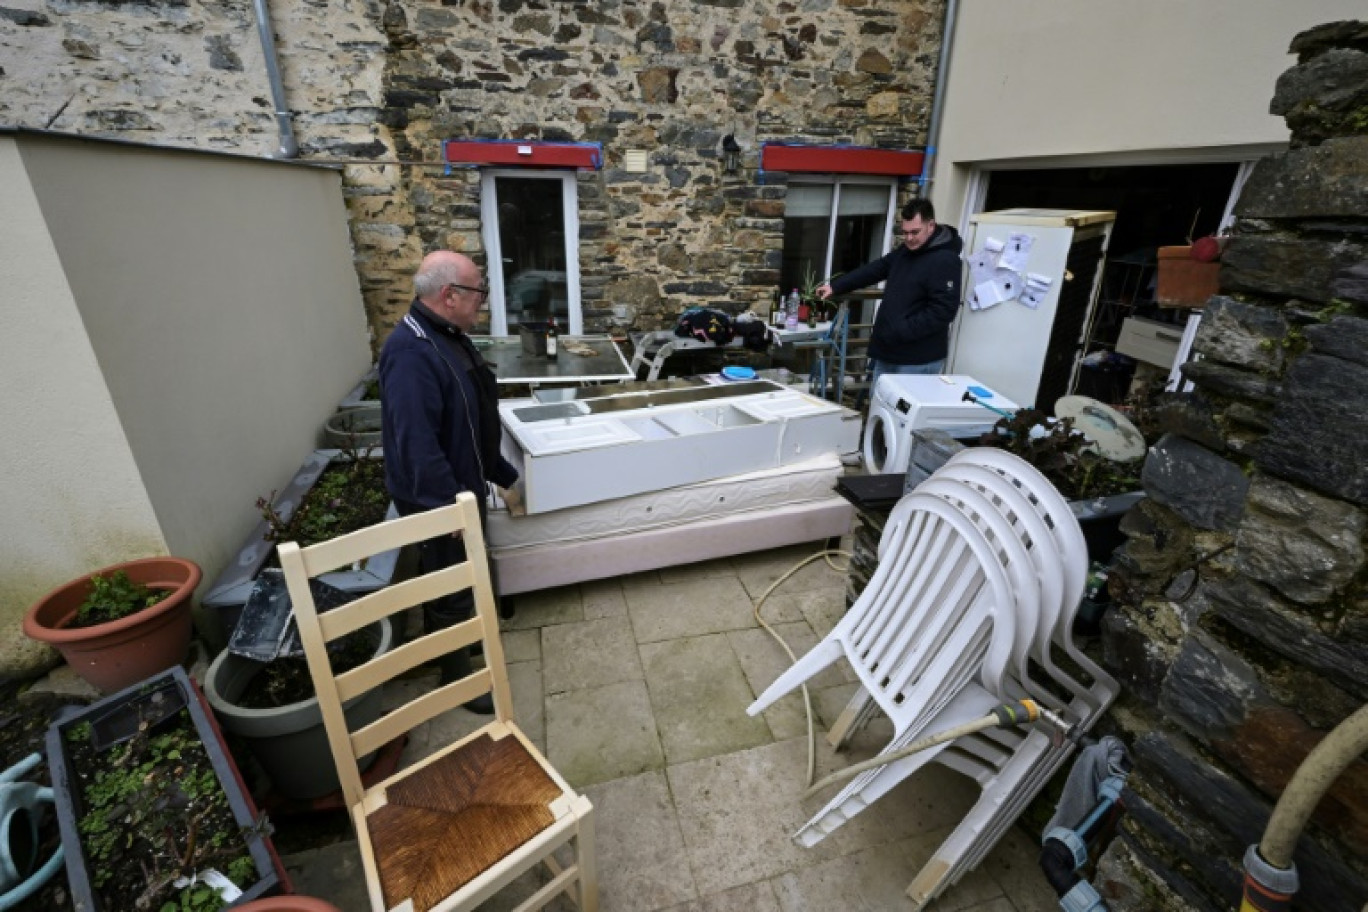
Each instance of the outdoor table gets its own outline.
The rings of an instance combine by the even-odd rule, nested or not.
[[[619,342],[608,335],[560,335],[560,351],[556,359],[526,352],[521,338],[516,336],[471,336],[476,348],[495,371],[498,384],[528,384],[534,386],[547,383],[606,383],[635,379]],[[567,350],[567,346],[582,346],[594,350],[594,355],[581,355]]]

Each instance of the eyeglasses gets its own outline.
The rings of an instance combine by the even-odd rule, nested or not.
[[[450,282],[446,287],[452,287],[478,295],[481,302],[487,299],[489,294],[489,287],[472,287]]]

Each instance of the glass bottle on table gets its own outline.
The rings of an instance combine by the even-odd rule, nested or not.
[[[797,328],[799,320],[798,313],[800,297],[798,290],[795,287],[791,292],[787,304],[787,309],[785,325],[787,330],[793,330]]]
[[[546,356],[548,360],[556,361],[558,354],[558,335],[555,317],[553,314],[549,321],[546,336]]]

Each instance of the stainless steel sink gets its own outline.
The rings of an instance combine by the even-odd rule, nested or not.
[[[685,386],[674,385],[662,388],[655,382],[647,384],[626,384],[619,386],[585,387],[577,392],[593,389],[602,391],[613,390],[612,394],[593,397],[576,397],[570,401],[560,401],[518,408],[512,411],[518,420],[525,423],[646,409],[659,406],[688,404],[732,397],[787,391],[782,385],[765,380],[719,384],[692,383]],[[621,392],[623,388],[632,386],[650,388]]]

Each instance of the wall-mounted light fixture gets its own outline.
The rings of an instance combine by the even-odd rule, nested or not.
[[[723,164],[725,173],[734,175],[738,172],[741,149],[733,134],[728,133],[722,140]]]

